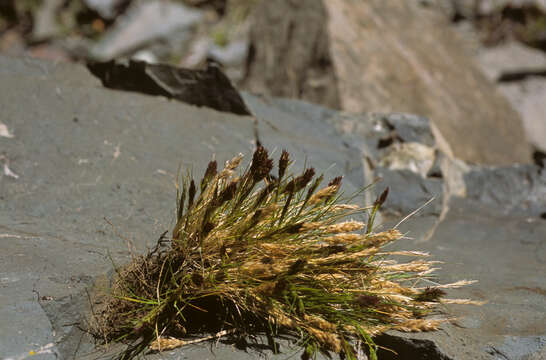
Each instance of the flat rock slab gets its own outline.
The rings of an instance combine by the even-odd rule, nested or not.
[[[2,58],[3,68],[27,66],[15,76],[11,73],[0,75],[0,104],[2,119],[14,137],[0,138],[2,152],[9,161],[9,168],[18,178],[3,175],[0,181],[0,231],[2,238],[0,269],[2,290],[0,294],[0,354],[13,357],[56,339],[36,297],[54,301],[78,294],[92,283],[95,276],[106,273],[111,267],[110,256],[117,262],[127,262],[128,248],[123,238],[132,239],[138,252],[153,243],[160,233],[170,228],[174,217],[176,175],[179,166],[191,168],[200,175],[213,153],[221,163],[239,152],[248,152],[252,149],[253,123],[251,117],[239,117],[151,97],[130,94],[103,89],[87,71],[78,66],[57,67],[49,63]],[[61,81],[62,74],[75,81]],[[105,218],[115,226],[110,227]]]
[[[13,138],[0,137],[0,144],[3,162],[16,177],[4,171],[0,178],[0,355],[16,357],[52,342],[56,344],[54,351],[63,358],[80,357],[93,348],[78,343],[76,322],[86,300],[85,290],[99,277],[113,268],[110,258],[117,264],[129,261],[128,239],[132,242],[135,250],[141,252],[174,224],[177,173],[180,167],[190,169],[199,177],[213,154],[220,164],[241,152],[250,154],[254,147],[254,119],[187,105],[165,99],[104,89],[88,71],[80,66],[54,64],[36,60],[0,57],[0,107],[3,121]],[[304,159],[329,178],[343,173],[348,159],[354,159],[353,172],[362,174],[359,156],[351,156],[340,140],[336,143],[329,134],[316,131],[311,137],[307,132],[311,124],[281,131],[264,129],[261,140],[279,155],[283,146],[298,160],[293,169],[298,172],[304,165]],[[252,106],[260,109],[263,118],[283,120],[283,124],[269,123],[274,128],[281,128],[294,118],[256,99]],[[211,357],[209,346],[204,344],[181,351],[196,359]],[[229,346],[215,351],[222,358],[255,358],[256,354],[244,355]],[[361,183],[353,185],[347,179],[345,189],[352,193],[363,181],[362,176],[352,176]]]
[[[433,148],[435,144],[423,118],[398,115],[351,115],[296,101],[260,98],[243,93],[244,100],[258,120],[257,129],[255,119],[187,105],[165,99],[105,89],[82,66],[58,65],[41,61],[0,57],[0,98],[1,122],[14,137],[0,136],[0,269],[0,355],[14,358],[53,343],[43,358],[95,358],[101,355],[90,339],[82,335],[77,323],[89,304],[86,292],[98,279],[107,276],[114,262],[120,264],[130,260],[130,251],[142,252],[174,224],[175,185],[179,168],[189,168],[199,177],[213,154],[220,163],[240,152],[249,153],[253,150],[256,129],[261,142],[278,156],[284,147],[297,159],[293,171],[300,171],[306,163],[329,177],[345,174],[344,190],[348,195],[377,176],[372,168],[385,149],[383,143],[394,135],[397,141],[416,142]],[[446,261],[438,275],[443,283],[463,279],[480,279],[480,283],[449,294],[490,302],[482,307],[450,306],[448,311],[459,318],[457,325],[446,325],[442,331],[418,335],[393,333],[377,340],[410,358],[466,359],[539,359],[544,352],[545,319],[544,275],[546,223],[540,216],[540,195],[546,187],[537,167],[501,170],[474,168],[464,179],[467,186],[499,187],[500,191],[517,189],[518,179],[530,179],[524,192],[511,199],[491,197],[494,192],[468,192],[468,198],[444,197],[441,174],[430,179],[404,170],[385,170],[397,190],[391,193],[391,204],[402,216],[413,210],[410,205],[438,191],[442,204],[401,225],[415,239],[398,242],[403,249],[430,251],[435,258]],[[282,354],[243,352],[221,342],[216,346],[204,343],[149,358],[226,359],[285,358],[298,352],[287,345]],[[522,199],[531,203],[500,210],[498,200],[515,204]],[[400,194],[407,188],[414,200]],[[352,126],[344,133],[343,124]]]
[[[453,325],[445,325],[440,332],[413,334],[391,333],[397,335],[393,339],[386,337],[379,339],[379,343],[388,346],[400,342],[400,337],[422,345],[429,341],[429,345],[422,354],[434,355],[441,359],[511,359],[541,359],[546,353],[546,282],[544,278],[546,259],[546,221],[537,216],[519,212],[509,213],[473,200],[453,196],[449,202],[449,211],[437,225],[433,234],[424,231],[430,222],[426,217],[415,217],[400,227],[411,239],[402,241],[393,247],[406,249],[411,248],[430,252],[436,260],[443,261],[436,282],[449,283],[464,279],[478,279],[477,284],[448,292],[448,297],[488,301],[484,306],[470,306],[452,305],[446,306],[447,312],[458,319]],[[386,352],[381,359],[395,359]]]

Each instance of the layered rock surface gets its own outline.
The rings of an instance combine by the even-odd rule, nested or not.
[[[425,6],[425,2],[397,0],[387,1],[378,0],[363,2],[344,0],[293,2],[286,0],[263,1],[256,7],[253,18],[252,49],[248,61],[247,78],[242,84],[246,89],[276,96],[297,98],[352,112],[403,112],[417,114],[431,119],[439,145],[445,153],[469,162],[493,165],[502,165],[518,162],[530,162],[531,152],[520,116],[484,75],[473,60],[464,50],[463,42],[449,25],[445,17]]]
[[[252,117],[235,115],[138,94],[103,89],[99,82],[81,66],[58,65],[41,61],[0,57],[0,121],[13,137],[0,136],[3,171],[0,178],[0,355],[15,358],[52,342],[51,352],[42,358],[95,358],[101,354],[79,329],[82,314],[89,307],[86,290],[112,269],[112,260],[120,264],[130,259],[126,239],[131,239],[133,250],[141,252],[173,225],[175,202],[175,182],[179,166],[188,167],[200,175],[213,154],[221,163],[239,152],[251,152],[255,138],[255,121]],[[296,171],[304,166],[302,158],[328,177],[344,174],[344,192],[350,193],[381,175],[384,179],[374,190],[381,191],[386,184],[392,187],[383,218],[384,226],[397,222],[433,196],[437,199],[399,227],[411,237],[396,244],[397,248],[428,251],[443,263],[438,282],[449,282],[462,279],[478,279],[481,283],[449,293],[453,297],[468,297],[489,302],[483,306],[449,306],[445,310],[459,320],[435,333],[411,334],[389,333],[376,341],[399,352],[401,358],[462,359],[538,359],[545,354],[546,333],[544,264],[546,260],[546,176],[543,168],[529,165],[492,168],[468,165],[439,153],[427,119],[405,114],[346,114],[298,101],[242,95],[258,121],[257,132],[261,142],[279,154],[282,147],[294,154]],[[189,346],[163,355],[190,359],[219,358],[225,359],[284,358],[293,350],[287,349],[281,354],[245,352],[219,342],[211,354],[210,344]],[[386,352],[380,359],[390,359]]]

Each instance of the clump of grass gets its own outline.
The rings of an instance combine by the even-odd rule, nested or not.
[[[297,336],[305,350],[303,357],[309,358],[319,351],[332,351],[352,360],[356,358],[355,339],[368,345],[371,357],[376,356],[372,336],[390,329],[413,331],[435,330],[444,320],[425,319],[443,300],[444,288],[466,285],[466,281],[435,287],[417,287],[418,281],[430,275],[434,262],[425,259],[429,254],[409,251],[387,252],[382,248],[403,236],[395,229],[373,233],[373,218],[387,197],[388,188],[367,208],[342,202],[339,194],[342,178],[337,176],[322,187],[323,176],[316,176],[313,167],[296,176],[286,174],[291,159],[285,150],[281,154],[276,171],[266,149],[259,145],[248,168],[238,177],[235,172],[242,160],[242,155],[236,156],[219,172],[215,161],[210,162],[201,181],[197,183],[188,176],[183,180],[177,195],[177,221],[170,238],[162,236],[156,247],[118,271],[103,311],[94,312],[93,330],[107,341],[127,340],[132,344],[122,356],[129,359],[145,349],[166,350],[188,343],[180,338],[206,332],[222,335],[237,332],[241,335],[264,332],[271,337],[276,334],[291,334]],[[389,255],[409,256],[417,259],[403,263],[385,259]],[[351,219],[363,214],[368,216],[368,224]]]

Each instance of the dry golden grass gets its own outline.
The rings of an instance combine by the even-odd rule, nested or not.
[[[443,289],[468,285],[465,281],[436,287],[419,287],[420,280],[429,276],[436,262],[427,259],[428,254],[415,251],[385,252],[384,246],[401,238],[402,234],[396,230],[373,233],[373,218],[387,197],[388,189],[371,206],[364,208],[340,201],[341,176],[320,188],[323,176],[315,177],[314,169],[307,169],[298,176],[285,174],[290,161],[288,152],[281,153],[276,174],[272,173],[273,161],[263,147],[258,147],[248,168],[238,177],[235,173],[242,160],[241,154],[227,162],[223,170],[218,171],[216,162],[210,162],[202,180],[198,183],[188,177],[183,180],[177,195],[177,222],[169,239],[162,238],[154,249],[119,270],[104,309],[96,313],[93,323],[93,331],[107,341],[126,340],[133,345],[120,357],[129,359],[145,349],[164,350],[187,344],[183,337],[207,332],[215,334],[203,339],[235,332],[243,335],[258,332],[291,334],[299,338],[307,356],[311,357],[318,351],[333,351],[355,360],[354,339],[367,343],[371,359],[376,355],[372,336],[391,329],[407,331],[427,331],[437,329],[444,320],[425,319],[441,303],[447,303]],[[414,259],[403,264],[387,259],[388,255],[407,256]],[[367,216],[368,223],[350,219]]]

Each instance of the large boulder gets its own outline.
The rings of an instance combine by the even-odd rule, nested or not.
[[[453,155],[465,161],[498,165],[516,162],[529,162],[531,157],[520,117],[494,88],[464,51],[460,40],[447,24],[447,20],[436,12],[423,7],[420,2],[399,0],[388,1],[376,0],[361,2],[346,0],[324,1],[329,16],[328,33],[330,38],[331,50],[341,102],[342,109],[353,112],[371,111],[386,112],[398,111],[419,114],[430,118],[446,142],[443,147],[446,152],[452,151]]]
[[[464,43],[450,26],[446,17],[433,9],[424,6],[423,2],[396,0],[386,2],[379,0],[360,2],[345,0],[295,2],[287,0],[261,1],[255,8],[251,33],[252,49],[248,58],[247,73],[242,85],[247,90],[267,95],[296,98],[351,112],[403,112],[417,114],[430,118],[439,144],[444,153],[469,162],[497,165],[531,161],[531,150],[519,115],[480,70],[466,52]]]
[[[543,120],[546,113],[546,80],[544,76],[546,72],[546,53],[515,41],[511,41],[494,47],[482,48],[477,54],[476,58],[481,68],[489,78],[497,83],[497,87],[507,98],[519,113],[523,120],[525,130],[530,143],[538,150],[546,153],[546,121]]]

